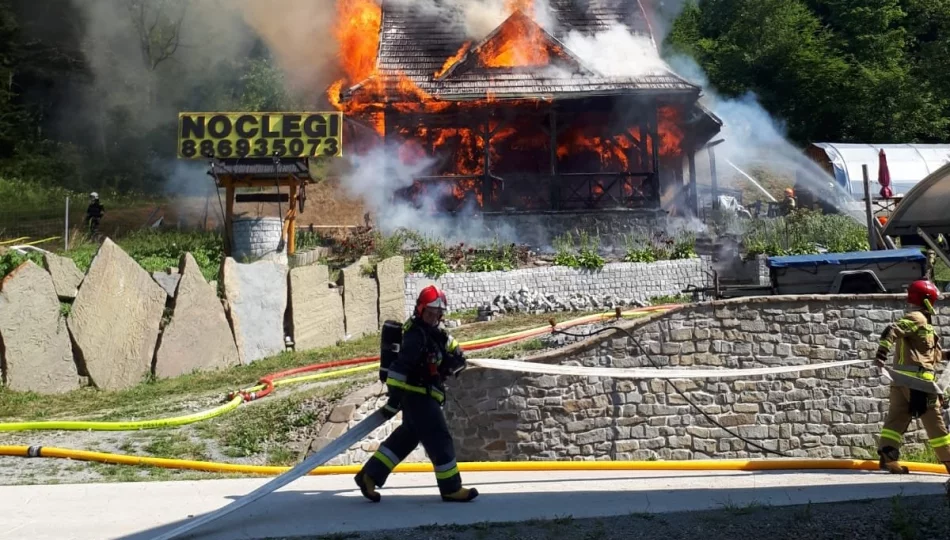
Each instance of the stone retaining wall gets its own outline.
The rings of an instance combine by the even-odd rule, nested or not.
[[[406,279],[405,309],[406,317],[410,315],[419,292],[425,286],[435,284],[447,293],[451,311],[471,310],[492,302],[496,296],[525,289],[534,292],[541,292],[565,298],[575,294],[593,294],[597,296],[611,296],[645,302],[653,297],[679,294],[689,286],[706,287],[709,279],[707,273],[708,263],[698,258],[688,260],[666,261],[651,263],[610,263],[597,272],[556,266],[481,273],[450,273],[433,280],[422,274],[407,274]]]
[[[608,378],[520,374],[516,372],[474,369],[451,381],[445,411],[456,441],[459,461],[563,459],[586,460],[740,458],[765,458],[765,454],[714,425],[660,380],[617,380]],[[849,296],[764,297],[691,305],[622,326],[633,331],[661,367],[700,368],[745,368],[802,365],[855,358],[872,359],[883,327],[904,313],[902,295]],[[720,424],[766,448],[799,457],[870,458],[887,409],[888,387],[881,383],[879,370],[862,365],[819,371],[740,379],[673,381],[678,389]],[[630,340],[616,332],[526,360],[600,367],[653,367]],[[934,321],[946,349],[950,349],[950,307],[944,307]],[[924,432],[913,424],[905,441],[918,446],[926,440]],[[350,452],[343,462],[364,457]],[[379,402],[361,407],[364,414]]]

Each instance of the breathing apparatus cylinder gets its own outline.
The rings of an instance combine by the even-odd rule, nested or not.
[[[379,373],[380,381],[385,383],[390,365],[398,358],[400,347],[402,340],[403,325],[396,321],[388,320],[384,322],[381,332],[380,366]]]

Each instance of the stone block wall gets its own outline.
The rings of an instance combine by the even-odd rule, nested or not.
[[[460,447],[460,459],[676,459],[765,457],[764,453],[715,426],[660,380],[620,380],[601,378],[540,376],[498,371],[474,370],[466,373],[455,390],[460,408],[453,401],[446,410]],[[773,367],[852,359],[872,360],[882,328],[904,313],[901,295],[856,296],[768,297],[687,306],[649,320],[628,324],[660,367],[731,368]],[[866,458],[876,442],[887,407],[888,387],[881,382],[879,371],[870,364],[738,380],[734,379],[673,380],[677,388],[719,423],[768,449],[802,457]],[[629,339],[617,333],[541,357],[539,361],[603,367],[653,367]],[[935,321],[939,334],[950,337],[950,308],[944,307]],[[922,430],[913,426],[905,441],[918,444],[927,440]]]
[[[317,264],[318,263],[329,255],[331,249],[323,247],[319,247],[314,249],[303,252],[298,252],[288,258],[288,263],[291,268],[295,268]]]
[[[518,291],[523,288],[533,292],[539,292],[565,298],[577,294],[592,294],[596,296],[610,296],[645,302],[655,296],[678,295],[689,286],[704,287],[708,283],[707,264],[700,258],[686,260],[666,261],[651,263],[609,263],[597,272],[556,266],[481,273],[450,273],[433,280],[422,274],[408,274],[406,278],[405,309],[406,316],[410,315],[419,291],[430,284],[435,284],[447,293],[451,311],[471,310],[492,302],[495,296]]]
[[[597,377],[539,375],[472,368],[450,384],[445,410],[460,461],[682,459],[771,457],[715,425],[661,380],[625,380]],[[905,313],[902,295],[759,297],[686,306],[639,321],[620,323],[635,334],[659,366],[683,368],[746,368],[803,365],[850,359],[872,360],[882,328]],[[797,457],[828,458],[877,458],[872,453],[886,412],[889,388],[871,364],[761,377],[669,381],[716,422],[763,447]],[[615,331],[526,361],[598,367],[654,367],[628,338]],[[950,346],[950,307],[944,306],[934,322],[946,351]],[[920,448],[927,438],[918,424],[911,424],[904,443]]]

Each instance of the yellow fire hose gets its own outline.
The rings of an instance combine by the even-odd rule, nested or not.
[[[242,404],[244,398],[237,393],[228,403],[209,410],[182,416],[151,420],[103,422],[99,421],[40,421],[0,423],[0,432],[45,430],[134,431],[140,430],[178,427],[210,419],[231,412]],[[275,387],[353,374],[378,369],[378,362],[362,366],[282,379],[274,381]],[[461,343],[463,347],[470,347],[503,340],[507,344],[538,335],[546,327],[540,327],[519,332]],[[616,313],[599,313],[582,317],[561,323],[562,326],[573,326],[616,318]],[[640,309],[620,313],[622,318],[633,319],[668,310],[669,306],[656,306],[652,308]],[[265,389],[263,384],[242,390],[249,393]]]
[[[209,410],[182,416],[160,419],[137,421],[45,421],[4,423],[0,424],[0,431],[57,430],[125,431],[131,431],[177,427],[213,418],[229,412],[241,405],[243,399],[242,395],[237,395],[227,403]],[[362,366],[274,381],[275,386],[279,386],[316,380],[333,378],[378,368],[376,364]],[[252,391],[261,389],[265,386],[261,385],[250,389]]]
[[[457,464],[462,472],[529,472],[552,471],[762,471],[785,470],[857,470],[878,471],[878,461],[864,460],[821,459],[771,459],[767,460],[700,460],[678,461],[520,461],[498,462],[465,462]],[[0,446],[0,456],[55,458],[123,465],[148,466],[170,469],[239,474],[278,475],[288,471],[291,467],[245,465],[214,462],[157,458],[77,450],[53,447]],[[311,471],[311,476],[334,475],[354,475],[361,469],[360,465],[322,466]],[[913,462],[900,462],[912,472],[934,474],[948,474],[944,465]],[[394,472],[413,473],[429,473],[433,471],[432,463],[402,463],[395,467]]]

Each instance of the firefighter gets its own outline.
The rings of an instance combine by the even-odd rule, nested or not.
[[[418,296],[413,315],[403,326],[403,335],[397,358],[389,365],[385,380],[389,396],[385,411],[392,416],[401,409],[403,416],[403,422],[381,445],[356,476],[355,480],[365,498],[378,503],[381,497],[375,488],[383,486],[392,470],[421,443],[434,466],[436,479],[442,499],[447,502],[469,502],[479,494],[475,488],[463,488],[456,460],[453,439],[448,429],[442,408],[445,398],[444,380],[449,376],[456,376],[467,366],[464,354],[458,342],[439,327],[447,307],[447,300],[444,293],[432,285],[423,289]]]
[[[94,236],[97,234],[99,225],[105,211],[104,207],[100,202],[98,193],[92,192],[89,196],[90,203],[87,208],[85,219],[85,223],[89,226],[90,233]]]
[[[783,216],[787,216],[796,210],[797,204],[794,191],[792,188],[785,188],[785,197],[782,202],[781,208]]]
[[[934,381],[937,366],[943,359],[943,353],[932,325],[935,304],[940,294],[931,281],[921,280],[912,283],[908,289],[907,302],[915,308],[894,324],[888,326],[882,335],[876,358],[876,366],[883,367],[892,348],[896,344],[892,370],[926,381]],[[889,408],[880,436],[879,445],[880,467],[893,473],[903,473],[908,472],[898,464],[903,436],[913,418],[919,418],[925,428],[929,442],[937,457],[946,467],[950,474],[950,434],[940,409],[947,407],[947,396],[939,396],[895,384],[890,387]],[[947,486],[950,496],[950,481]]]

